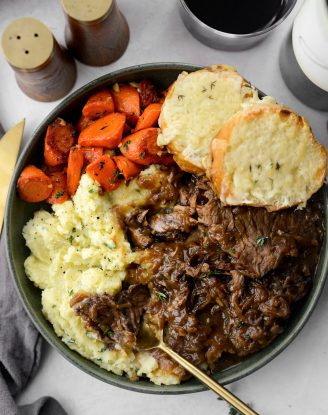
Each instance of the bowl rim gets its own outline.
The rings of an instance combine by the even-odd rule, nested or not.
[[[184,11],[193,22],[208,32],[218,37],[223,37],[229,39],[237,39],[239,40],[245,38],[251,38],[259,36],[268,33],[275,28],[285,21],[294,8],[298,0],[292,0],[288,9],[275,23],[270,26],[263,28],[265,29],[255,31],[250,33],[240,34],[225,32],[221,31],[210,26],[205,23],[196,16],[190,9],[187,4],[185,0],[179,0],[180,4]]]
[[[93,362],[69,348],[56,334],[51,323],[46,320],[44,316],[40,318],[30,301],[19,278],[15,272],[15,261],[13,255],[13,239],[10,232],[11,213],[10,208],[16,193],[16,182],[22,168],[25,164],[33,145],[42,139],[41,133],[53,118],[59,115],[68,104],[73,103],[80,94],[90,92],[106,82],[111,83],[115,82],[115,78],[122,76],[134,71],[150,70],[154,71],[165,70],[193,71],[204,67],[199,65],[171,62],[159,62],[131,66],[110,72],[87,83],[66,97],[45,117],[36,129],[31,139],[26,145],[17,162],[11,182],[6,205],[4,229],[5,239],[6,256],[11,276],[21,301],[27,313],[37,329],[48,343],[52,346],[65,358],[83,371],[104,382],[132,391],[155,394],[177,394],[192,393],[207,390],[206,386],[195,380],[186,382],[176,385],[156,385],[148,381],[131,382],[126,376],[120,376],[101,368]],[[328,186],[324,185],[322,189],[324,208],[324,223],[325,231],[319,260],[315,274],[317,281],[312,287],[305,304],[302,305],[302,313],[293,324],[290,330],[281,334],[265,348],[251,356],[242,362],[242,367],[238,364],[215,374],[214,377],[223,385],[236,381],[252,373],[267,364],[285,349],[295,338],[300,332],[312,313],[324,287],[327,275],[328,263],[327,235],[328,223]]]

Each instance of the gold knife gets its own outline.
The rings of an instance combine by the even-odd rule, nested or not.
[[[13,174],[17,158],[24,129],[25,119],[24,119],[15,126],[10,129],[0,140],[0,233],[1,233],[7,196],[10,182]]]

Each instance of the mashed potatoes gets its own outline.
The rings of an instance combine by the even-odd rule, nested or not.
[[[148,191],[140,188],[134,179],[127,185],[123,185],[115,191],[101,196],[98,192],[98,185],[85,173],[81,179],[80,185],[73,199],[62,204],[52,205],[53,213],[42,210],[35,213],[34,217],[24,226],[23,235],[32,254],[25,261],[26,274],[42,291],[42,303],[44,316],[53,324],[55,332],[69,347],[102,367],[119,375],[126,373],[131,379],[137,380],[139,376],[148,376],[155,384],[175,384],[180,381],[175,375],[164,373],[159,369],[157,361],[148,353],[128,353],[118,347],[114,350],[107,349],[104,343],[98,340],[95,333],[86,331],[81,321],[69,304],[71,298],[76,292],[103,293],[114,295],[120,291],[122,282],[125,278],[127,265],[134,261],[138,261],[137,254],[132,251],[115,215],[115,205],[130,209],[144,203],[149,196]],[[152,166],[140,174],[151,174],[155,166]]]

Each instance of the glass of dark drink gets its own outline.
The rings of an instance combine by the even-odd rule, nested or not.
[[[189,31],[202,42],[214,48],[229,50],[240,50],[249,48],[264,39],[271,31],[282,23],[290,13],[298,0],[186,0],[179,0],[179,10],[183,21]]]

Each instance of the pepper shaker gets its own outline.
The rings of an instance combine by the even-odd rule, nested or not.
[[[64,48],[59,45],[49,29],[39,20],[29,17],[24,17],[13,21],[8,25],[3,34],[2,39],[2,46],[4,54],[9,64],[14,69],[16,80],[20,88],[25,94],[34,99],[40,101],[54,101],[66,95],[74,85],[76,78],[76,66],[73,59]]]
[[[115,0],[61,0],[67,23],[65,29],[65,35],[66,45],[76,59],[87,65],[96,66],[100,66],[107,65],[119,59],[124,52],[129,42],[129,28],[125,18],[118,8]]]

